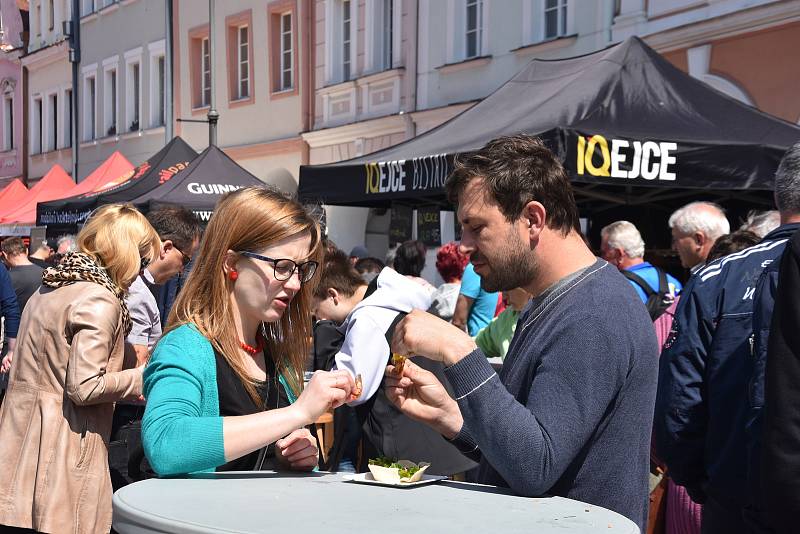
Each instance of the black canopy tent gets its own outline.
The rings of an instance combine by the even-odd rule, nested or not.
[[[523,133],[539,135],[564,163],[575,186],[576,198],[584,214],[598,213],[611,207],[649,205],[671,210],[670,204],[700,197],[736,198],[769,206],[769,194],[757,192],[770,190],[775,169],[785,150],[800,138],[798,127],[743,104],[680,71],[636,37],[598,52],[564,60],[535,60],[490,96],[437,128],[398,145],[361,157],[329,165],[301,166],[299,192],[301,199],[321,201],[330,205],[386,207],[393,203],[420,205],[445,202],[443,186],[456,154],[474,151],[498,136]]]
[[[130,178],[116,186],[104,190],[39,204],[37,208],[37,226],[48,226],[48,235],[73,232],[83,223],[92,211],[101,205],[118,202],[128,202],[167,183],[177,174],[188,168],[191,161],[199,156],[181,137],[175,137],[157,153],[136,168]]]
[[[263,182],[240,166],[221,150],[213,145],[207,148],[173,179],[129,201],[145,210],[164,205],[179,205],[192,210],[204,223],[209,220],[218,201],[227,192],[253,185],[263,185]]]

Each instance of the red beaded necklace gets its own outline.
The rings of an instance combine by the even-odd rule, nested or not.
[[[265,343],[264,338],[258,335],[257,340],[256,347],[251,346],[244,342],[239,339],[239,344],[242,349],[246,352],[251,355],[255,355],[260,352],[264,349]]]

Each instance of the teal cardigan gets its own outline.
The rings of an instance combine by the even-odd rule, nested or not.
[[[214,350],[209,340],[202,335],[194,325],[187,324],[179,327],[165,335],[158,343],[144,372],[144,394],[147,401],[145,413],[142,422],[142,440],[146,456],[154,471],[161,476],[183,474],[200,471],[212,471],[226,462],[224,454],[223,419],[219,414],[219,404]],[[280,379],[292,403],[296,400],[282,375]]]

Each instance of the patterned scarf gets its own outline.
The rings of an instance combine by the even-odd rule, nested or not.
[[[91,282],[103,286],[116,296],[120,304],[125,335],[129,335],[132,325],[128,309],[125,300],[125,291],[114,283],[104,268],[99,265],[90,255],[80,252],[71,252],[66,255],[58,266],[45,269],[42,275],[42,281],[45,286],[55,288],[67,286],[79,281]]]

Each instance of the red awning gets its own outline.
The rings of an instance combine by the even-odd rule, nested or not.
[[[116,151],[87,177],[76,185],[68,196],[76,196],[82,194],[93,192],[98,192],[111,186],[131,175],[134,167],[119,151]]]
[[[36,203],[63,198],[69,195],[75,187],[75,183],[61,166],[56,164],[48,172],[28,193],[21,201],[16,209],[13,208],[0,212],[0,223],[6,224],[11,223],[23,223],[33,225],[36,219]]]
[[[0,191],[0,213],[7,212],[18,208],[23,200],[29,192],[29,191],[19,178],[16,178]]]

